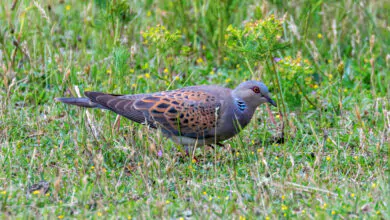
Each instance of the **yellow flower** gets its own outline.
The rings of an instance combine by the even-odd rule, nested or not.
[[[203,195],[207,195],[207,192],[205,191],[203,191]]]
[[[236,152],[236,156],[239,156],[241,154],[238,152]]]
[[[258,153],[262,152],[263,148],[258,148],[257,151]]]
[[[229,196],[227,196],[226,195],[225,200],[229,200]]]
[[[181,78],[179,76],[175,76],[174,80],[179,80]]]
[[[266,215],[265,220],[270,220],[270,218],[271,217],[267,216]]]
[[[324,209],[328,206],[327,205],[325,202],[323,205],[323,209]]]
[[[277,156],[276,155],[275,160],[278,160],[280,158]]]
[[[98,217],[99,216],[102,216],[102,213],[101,212],[97,212]]]
[[[93,166],[91,166],[91,169],[94,170],[96,168]]]
[[[231,80],[231,78],[227,78],[225,81],[225,83],[229,83]]]
[[[333,215],[337,214],[336,213],[334,210],[330,213]]]
[[[327,161],[331,161],[331,157],[329,156],[327,156],[326,159]]]
[[[179,220],[184,220],[184,218],[182,217],[180,217]]]
[[[322,37],[324,36],[320,33],[318,33],[317,37],[320,39],[324,38]]]
[[[50,196],[50,193],[46,193],[45,196],[48,197]]]
[[[71,9],[71,5],[66,5],[65,9],[68,11]]]
[[[4,190],[0,192],[0,194],[5,195],[7,193],[6,190]]]
[[[64,215],[59,215],[58,217],[59,219],[63,219],[64,217]]]
[[[333,75],[331,74],[328,75],[329,80],[332,80],[333,79]]]
[[[316,84],[312,87],[315,89],[319,88],[318,87],[318,85]]]
[[[224,57],[224,61],[228,61],[230,59],[228,57]]]
[[[129,71],[130,73],[134,73],[136,71],[134,69],[130,69]]]
[[[150,77],[150,73],[146,73],[145,76],[145,78],[149,79]]]
[[[357,160],[358,158],[358,156],[354,156],[354,159]]]
[[[134,88],[137,86],[137,83],[136,85],[135,83],[130,86]]]
[[[127,219],[130,220],[133,218],[129,215],[128,217],[127,215]]]
[[[283,212],[284,211],[288,209],[288,206],[287,206],[283,204],[282,204],[281,208]]]
[[[373,189],[376,188],[376,183],[372,183],[371,185],[371,189],[372,187]]]
[[[216,74],[215,73],[213,70],[208,74],[212,75]]]
[[[170,204],[170,201],[168,200],[166,200],[166,204]]]
[[[108,69],[106,70],[107,74],[111,74],[112,72],[112,70],[110,69]]]
[[[284,213],[284,217],[288,216],[286,215],[288,214]]]
[[[108,171],[104,168],[102,168],[102,172],[105,173]]]
[[[282,195],[281,199],[282,197],[282,200],[285,200],[285,195]]]
[[[195,61],[199,64],[200,64],[204,63],[204,61],[201,57],[199,58]]]
[[[351,198],[354,198],[356,196],[354,195],[356,194],[352,193],[350,194]]]
[[[40,193],[40,190],[36,190],[31,193],[35,195],[36,195]]]
[[[382,213],[379,211],[377,211],[376,214],[379,215]]]
[[[152,15],[151,11],[148,11],[147,13],[147,17],[150,17]]]
[[[302,210],[302,214],[305,214],[305,210]]]
[[[239,220],[244,220],[247,219],[243,216],[239,216]]]
[[[167,68],[166,67],[163,71],[164,73],[168,73],[169,72]]]

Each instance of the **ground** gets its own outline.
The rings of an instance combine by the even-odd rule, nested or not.
[[[389,23],[390,5],[389,1],[317,1],[313,0],[271,1],[173,1],[163,0],[141,1],[48,1],[4,0],[0,8],[0,218],[101,218],[142,219],[153,218],[176,219],[230,218],[234,219],[319,218],[359,218],[388,219],[389,185],[389,88],[390,44]],[[157,132],[105,111],[91,109],[87,110],[55,102],[53,98],[83,95],[84,91],[98,91],[119,94],[147,93],[201,84],[217,84],[232,88],[247,79],[261,80],[268,86],[274,99],[278,101],[278,108],[266,105],[260,106],[251,122],[238,136],[224,142],[223,146],[197,148],[194,152],[197,160],[182,155],[183,149]]]

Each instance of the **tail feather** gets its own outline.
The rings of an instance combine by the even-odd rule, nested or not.
[[[96,108],[107,109],[107,108],[97,103],[92,102],[89,98],[85,97],[79,98],[67,98],[61,97],[63,98],[55,98],[55,100],[66,104],[74,105],[82,107],[91,108]]]

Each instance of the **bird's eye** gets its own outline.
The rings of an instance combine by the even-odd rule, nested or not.
[[[257,86],[255,86],[252,88],[253,92],[258,93],[260,93],[260,88]]]

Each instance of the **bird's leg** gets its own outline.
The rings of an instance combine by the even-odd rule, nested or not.
[[[190,156],[189,147],[187,144],[185,147],[185,154],[188,158]]]

